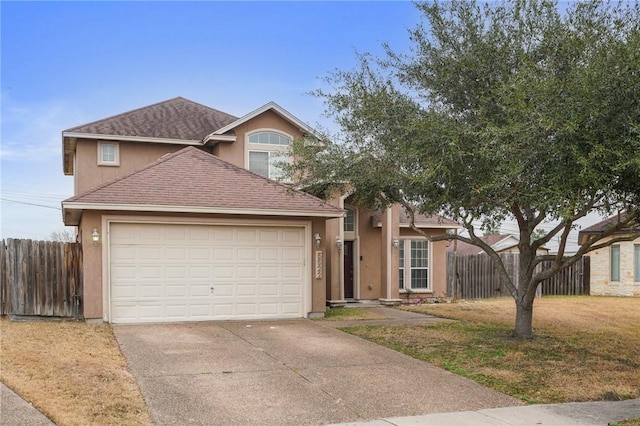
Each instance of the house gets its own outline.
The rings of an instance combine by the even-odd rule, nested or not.
[[[408,291],[416,291],[425,297],[444,297],[446,287],[445,242],[429,242],[409,228],[407,216],[397,205],[382,212],[371,212],[351,204],[351,196],[342,194],[327,202],[273,179],[280,176],[276,161],[286,157],[290,142],[314,133],[311,128],[273,101],[239,118],[180,97],[62,131],[64,174],[74,176],[74,196],[62,202],[64,224],[78,228],[78,240],[83,243],[83,317],[116,323],[317,317],[323,315],[326,305],[341,305],[350,301],[374,300],[395,305]],[[441,235],[458,224],[442,217],[418,217],[415,224],[430,235]]]
[[[515,236],[508,234],[491,234],[480,237],[480,239],[486,243],[498,253],[518,253],[519,251],[518,247],[519,239]],[[447,248],[448,252],[455,252],[459,255],[467,255],[484,254],[485,252],[478,246],[466,243],[462,241],[457,241],[456,243],[452,242]],[[537,249],[537,255],[544,255],[549,254],[549,249],[544,246]]]
[[[590,295],[631,296],[640,296],[640,236],[632,241],[619,242],[587,253],[590,259]],[[581,246],[593,235],[602,234],[615,225],[619,218],[614,216],[579,231],[578,242]],[[616,232],[609,237],[603,238],[602,243],[616,237],[630,235],[629,229]],[[638,225],[633,230],[636,235],[640,232]]]

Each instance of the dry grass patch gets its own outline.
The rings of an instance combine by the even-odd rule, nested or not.
[[[353,327],[347,331],[430,362],[526,401],[545,403],[636,398],[640,398],[640,299],[587,297],[552,297],[537,300],[534,305],[534,326],[536,337],[533,341],[514,340],[510,338],[515,316],[514,302],[510,299],[425,305],[402,308],[461,321],[418,326]]]
[[[1,381],[36,407],[58,425],[107,425],[122,424],[153,425],[152,420],[136,381],[129,372],[126,362],[120,351],[110,326],[106,324],[89,324],[82,322],[13,322],[3,317],[0,321],[0,349],[2,361],[0,372]]]

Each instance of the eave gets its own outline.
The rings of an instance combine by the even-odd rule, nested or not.
[[[239,215],[283,216],[286,217],[313,217],[338,218],[343,216],[343,211],[297,210],[275,209],[220,208],[216,207],[181,206],[167,205],[121,204],[99,203],[62,202],[63,220],[66,226],[78,226],[83,210],[103,211],[142,212],[179,213],[198,214]]]
[[[217,138],[232,130],[236,127],[260,115],[267,111],[272,110],[285,119],[299,128],[301,132],[311,134],[317,136],[313,128],[312,128],[281,107],[279,105],[272,101],[257,109],[249,113],[235,121],[215,131],[208,135],[203,139],[203,143],[207,143],[210,141],[217,141]]]
[[[416,223],[415,226],[420,229],[460,229],[463,227],[458,224],[440,224],[420,223]],[[401,228],[411,228],[410,224],[406,223],[402,223],[398,226]],[[372,224],[375,227],[381,228],[383,223],[378,222]]]

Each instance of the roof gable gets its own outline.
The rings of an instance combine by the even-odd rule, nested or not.
[[[72,224],[78,219],[81,211],[86,209],[106,210],[221,213],[238,214],[259,214],[272,215],[341,217],[342,210],[306,193],[295,190],[249,171],[226,162],[215,156],[194,147],[187,147],[175,153],[166,155],[157,161],[133,173],[63,201],[63,211],[65,223]]]
[[[236,127],[270,110],[274,112],[300,129],[302,133],[315,134],[315,131],[305,123],[274,102],[272,101],[232,122],[212,132],[204,138],[204,142],[214,139],[217,136],[222,135],[232,130]]]
[[[237,118],[231,115],[181,97],[175,98],[113,116],[66,130],[62,133],[81,134],[90,134],[184,140],[200,141],[213,131],[223,127],[237,120]]]

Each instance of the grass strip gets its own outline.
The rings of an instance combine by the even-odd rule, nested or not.
[[[410,310],[461,320],[424,325],[364,326],[348,327],[343,330],[433,364],[530,403],[553,403],[640,398],[640,392],[640,300],[616,298],[565,298],[535,302],[541,307],[537,315],[536,338],[532,340],[517,340],[510,337],[513,317],[503,314],[514,302],[506,300],[415,307]],[[593,314],[608,308],[617,313]],[[588,326],[584,319],[592,315]]]

